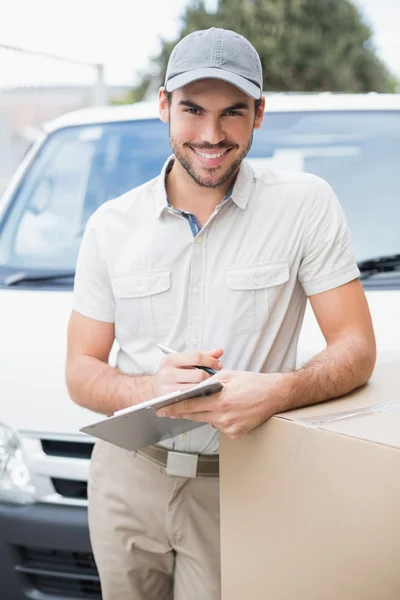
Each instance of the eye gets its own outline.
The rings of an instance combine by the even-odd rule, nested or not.
[[[200,114],[200,110],[198,109],[192,108],[188,108],[183,111],[189,114],[198,115]]]
[[[242,112],[234,110],[228,110],[230,111],[226,111],[225,115],[228,116],[242,116],[243,114]]]

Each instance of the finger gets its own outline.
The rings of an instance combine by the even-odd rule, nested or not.
[[[220,358],[223,354],[224,352],[222,348],[218,348],[218,349],[213,350],[208,353],[215,358]]]
[[[194,421],[196,422],[200,422],[212,425],[212,413],[206,412],[200,412],[198,413],[189,413],[181,415],[178,415],[180,416],[175,418],[177,418]]]
[[[167,417],[175,419],[180,418],[178,419],[192,420],[190,421],[201,422],[211,424],[212,422],[212,414],[214,413],[208,412],[186,413],[181,414],[174,416],[176,415],[171,416],[167,414],[163,414],[164,409],[160,409],[156,414],[160,417]]]
[[[200,351],[185,351],[185,352],[168,355],[164,360],[169,362],[167,363],[178,368],[201,366],[207,367],[216,370],[220,370],[222,367],[222,363],[215,357],[209,353]]]
[[[211,376],[204,371],[200,369],[192,368],[174,368],[171,374],[172,378],[176,381],[180,383],[190,383],[194,385],[203,382]]]
[[[183,414],[193,414],[203,412],[211,412],[215,407],[213,402],[206,397],[200,397],[202,398],[197,398],[179,401],[167,406],[162,409],[166,416],[174,416],[179,417]]]

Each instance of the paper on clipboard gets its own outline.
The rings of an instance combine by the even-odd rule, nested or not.
[[[167,417],[161,418],[156,415],[156,410],[166,405],[186,399],[195,398],[215,394],[222,390],[223,386],[220,381],[212,381],[208,380],[186,391],[177,391],[133,406],[116,412],[113,416],[101,420],[80,429],[81,432],[108,442],[130,451],[137,450],[144,447],[170,438],[205,424],[184,419],[172,419]]]
[[[205,395],[210,395],[217,392],[213,390],[216,389],[212,382],[206,380],[186,391],[179,390],[129,407],[116,411],[113,416],[117,416],[143,409],[146,409],[154,407],[157,409],[168,405],[174,402],[177,402],[183,399],[192,398]],[[197,390],[201,393],[196,394]],[[209,394],[203,392],[210,392]]]

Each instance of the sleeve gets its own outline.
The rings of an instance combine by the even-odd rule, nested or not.
[[[99,233],[96,227],[96,213],[90,217],[85,230],[78,255],[74,284],[73,305],[74,310],[87,317],[97,320],[107,322],[114,322],[115,314],[115,299],[112,290],[111,284],[105,259],[101,250],[99,239]]]
[[[322,179],[318,178],[312,189],[307,218],[305,226],[303,248],[303,254],[299,270],[299,280],[307,296],[317,294],[345,284],[359,277],[360,273],[355,260],[349,230],[344,213],[334,192],[328,183]]]

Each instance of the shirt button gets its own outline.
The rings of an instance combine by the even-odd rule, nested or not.
[[[255,285],[259,285],[261,282],[260,278],[256,276],[255,278],[254,276],[254,283]]]
[[[203,237],[201,236],[197,236],[196,241],[198,244],[202,244],[203,240]]]
[[[197,338],[192,338],[191,343],[193,346],[197,346],[198,344],[198,342]]]
[[[194,285],[192,292],[193,290],[193,292],[195,295],[199,294],[199,287],[195,286]]]
[[[143,286],[138,286],[137,288],[137,292],[142,293],[143,291]]]

